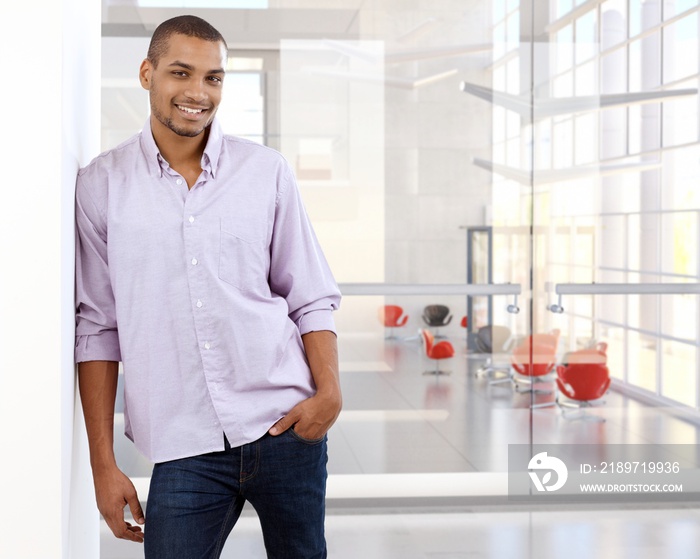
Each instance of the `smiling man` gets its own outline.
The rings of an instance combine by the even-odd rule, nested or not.
[[[98,157],[79,172],[76,189],[77,248],[76,253],[76,357],[98,507],[115,536],[144,544],[147,559],[217,558],[246,501],[254,507],[261,521],[268,558],[326,558],[324,527],[327,433],[342,408],[333,315],[341,297],[305,212],[290,167],[276,151],[223,133],[215,117],[221,98],[227,54],[226,42],[217,30],[200,18],[180,15],[157,27],[138,77],[149,94],[151,114],[141,133]],[[113,448],[114,409],[120,361],[123,369],[126,434],[154,465],[145,516],[133,485],[116,464]],[[125,521],[124,507],[128,506],[137,525]]]

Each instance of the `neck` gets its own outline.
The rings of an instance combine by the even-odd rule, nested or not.
[[[165,126],[152,116],[150,121],[152,133],[156,144],[161,154],[173,169],[184,164],[194,164],[199,165],[209,136],[209,126],[200,134],[194,137],[180,136]]]

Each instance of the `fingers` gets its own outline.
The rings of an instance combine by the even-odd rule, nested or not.
[[[138,543],[143,543],[144,535],[141,527],[133,525],[123,519],[123,510],[121,513],[109,518],[105,516],[105,520],[115,537]]]
[[[298,409],[300,405],[297,405],[284,417],[279,420],[269,429],[269,433],[274,436],[276,436],[283,433],[293,426],[299,420],[300,414]]]
[[[291,419],[289,421],[289,416],[285,416],[285,417],[279,420],[269,429],[269,433],[274,436],[276,436],[288,430],[292,425]]]
[[[121,473],[113,481],[113,485],[108,486],[109,491],[105,493],[100,493],[101,511],[106,522],[115,537],[143,544],[144,535],[141,527],[125,521],[124,514],[125,505],[128,505],[131,515],[137,524],[144,524],[145,519],[135,488],[128,478]]]
[[[127,501],[131,514],[135,521],[139,524],[144,524],[145,521],[142,509],[136,493],[134,490],[134,494],[127,496]]]

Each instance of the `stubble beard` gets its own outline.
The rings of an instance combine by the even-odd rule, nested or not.
[[[152,103],[151,106],[151,111],[154,117],[162,124],[177,135],[184,137],[195,137],[201,134],[205,130],[206,126],[204,126],[200,129],[194,129],[182,127],[174,123],[173,119],[162,114]]]

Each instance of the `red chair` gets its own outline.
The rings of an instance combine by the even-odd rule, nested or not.
[[[513,369],[519,376],[513,375],[515,390],[519,392],[523,392],[532,391],[534,383],[546,380],[546,376],[553,372],[556,361],[556,348],[549,344],[537,343],[531,345],[528,342],[514,349],[511,359],[511,364]],[[551,391],[539,390],[534,391],[540,393],[551,393]],[[527,389],[520,389],[521,384],[527,385]]]
[[[468,324],[468,318],[469,317],[465,316],[461,319],[460,325],[461,327],[466,328],[467,328]]]
[[[567,364],[558,365],[556,383],[560,392],[566,399],[558,397],[556,402],[565,416],[564,408],[574,408],[578,409],[592,407],[594,403],[599,403],[609,388],[611,381],[608,368],[606,364],[607,357],[606,352],[607,344],[601,343],[594,348],[588,348],[567,354],[566,358]],[[605,421],[605,419],[595,416],[585,416],[598,421]],[[584,418],[584,414],[580,414],[579,418]]]
[[[386,339],[393,339],[397,338],[393,334],[393,328],[398,327],[402,327],[406,325],[408,319],[408,315],[403,315],[403,308],[397,305],[385,305],[378,310],[379,321],[384,325],[384,327],[389,329],[389,333],[386,337]]]
[[[511,365],[513,372],[509,378],[517,392],[532,392],[540,394],[551,394],[551,390],[534,389],[534,383],[552,380],[546,377],[554,371],[559,337],[559,330],[557,329],[548,334],[533,334],[526,338],[514,349],[511,355]],[[492,381],[493,385],[508,379]],[[525,389],[520,387],[525,384]]]
[[[547,344],[525,344],[514,348],[511,358],[511,364],[514,370],[519,374],[528,377],[541,377],[551,373],[556,363],[556,357],[555,348]]]
[[[427,357],[435,361],[435,370],[426,371],[422,374],[446,375],[451,373],[448,371],[439,370],[439,361],[443,359],[452,358],[455,352],[454,348],[450,342],[445,340],[435,343],[433,334],[429,330],[421,329],[421,335],[425,352]]]

